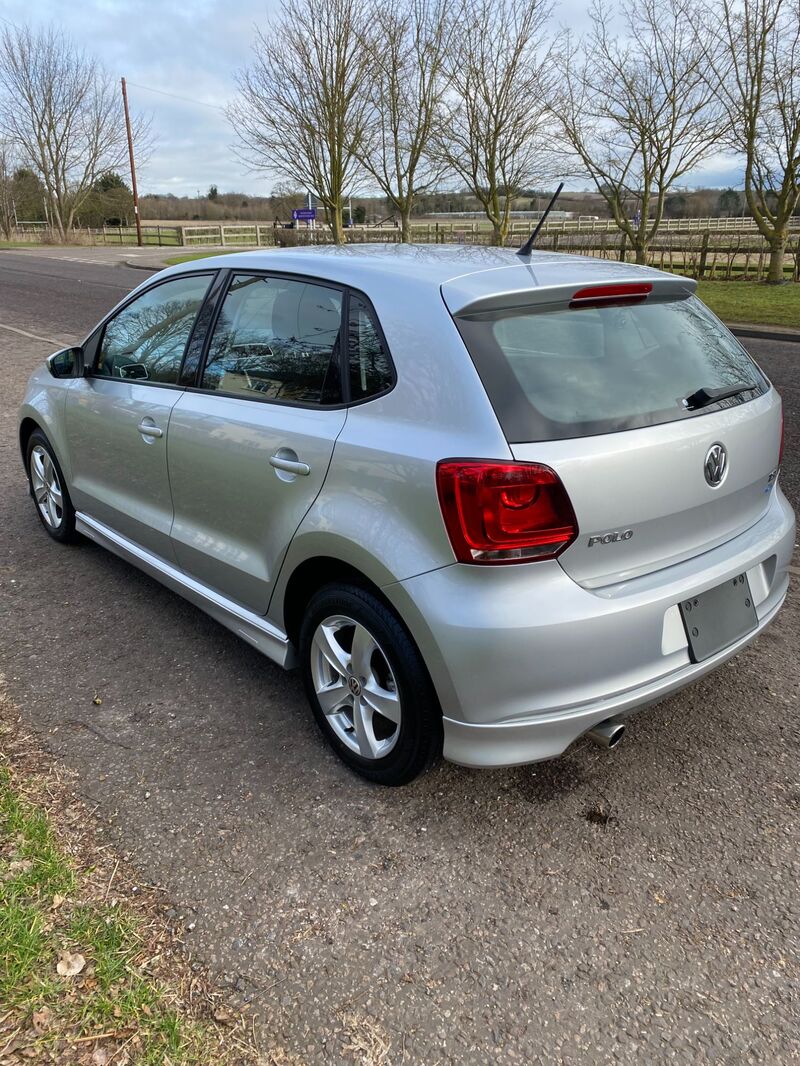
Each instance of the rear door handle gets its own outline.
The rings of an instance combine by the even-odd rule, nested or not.
[[[310,469],[309,465],[300,461],[284,458],[279,453],[271,456],[269,460],[270,464],[273,468],[287,472],[296,475],[306,476],[310,474]]]
[[[144,436],[155,438],[161,438],[164,431],[150,422],[144,421],[138,425],[138,431]]]

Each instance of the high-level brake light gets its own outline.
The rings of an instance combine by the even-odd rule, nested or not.
[[[651,283],[620,283],[614,284],[598,285],[584,288],[575,292],[570,301],[570,308],[580,308],[596,306],[607,306],[613,304],[631,304],[643,302],[652,291],[653,287]]]

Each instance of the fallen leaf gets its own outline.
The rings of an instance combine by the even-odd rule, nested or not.
[[[96,693],[93,697],[92,701],[94,705],[101,705],[102,703],[102,698],[100,698]]]
[[[109,1060],[109,1056],[107,1051],[101,1047],[96,1047],[92,1053],[90,1061],[92,1066],[107,1066]]]
[[[19,875],[29,872],[33,866],[33,861],[30,859],[15,859],[8,864],[2,876],[2,881],[7,881],[12,879]]]
[[[51,1011],[49,1007],[45,1006],[40,1009],[33,1012],[31,1021],[34,1032],[39,1036],[48,1029],[52,1019]]]
[[[220,1006],[215,1009],[213,1013],[213,1017],[215,1021],[221,1024],[232,1024],[235,1020],[234,1016],[225,1006]]]
[[[64,950],[59,956],[59,960],[56,968],[59,975],[69,977],[75,976],[80,973],[84,969],[86,962],[85,958],[81,954],[77,953],[73,954]]]
[[[64,901],[65,897],[57,893],[55,893],[52,900],[51,907],[54,910],[61,906]]]
[[[12,1037],[10,1041],[3,1046],[3,1052],[6,1057],[9,1064],[13,1064],[15,1061],[14,1055],[19,1052],[23,1045],[23,1037],[18,1035]],[[4,1066],[6,1062],[6,1058],[3,1061]]]

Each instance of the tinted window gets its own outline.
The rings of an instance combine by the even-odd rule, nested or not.
[[[183,354],[195,319],[211,280],[210,275],[197,275],[166,282],[153,288],[134,300],[106,324],[94,373],[125,379],[174,384],[177,380]]]
[[[303,281],[261,276],[238,275],[233,278],[220,312],[211,342],[201,384],[207,389],[298,403],[335,403],[341,400],[338,360],[343,294],[338,290]]]
[[[682,400],[698,390],[745,384],[754,390],[721,402],[730,405],[747,401],[767,387],[764,379],[742,348],[697,299],[693,298],[619,306],[549,311],[520,308],[462,318],[457,322],[510,442],[558,439],[611,432],[692,417],[709,410],[688,411]]]
[[[390,359],[383,345],[374,315],[368,305],[353,293],[349,302],[349,319],[348,338],[350,389],[351,399],[357,400],[385,390],[392,384],[392,369]]]

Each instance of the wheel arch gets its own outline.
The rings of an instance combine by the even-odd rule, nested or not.
[[[283,626],[287,635],[293,644],[297,645],[305,609],[315,592],[326,585],[340,583],[351,584],[368,591],[388,607],[395,610],[378,585],[354,565],[333,556],[320,555],[305,559],[296,566],[288,577],[283,588],[282,603]]]
[[[26,415],[21,420],[18,433],[19,437],[19,443],[23,464],[27,463],[27,453],[28,443],[33,432],[37,430],[45,432],[42,426],[33,418]]]
[[[72,482],[72,470],[67,442],[65,421],[67,400],[69,391],[64,385],[64,379],[55,379],[45,370],[34,372],[29,381],[27,391],[19,410],[17,432],[23,465],[26,460],[26,453],[31,434],[37,430],[44,434],[57,459],[67,483],[71,488]]]
[[[292,566],[285,562],[270,610],[272,620],[283,628],[293,645],[297,647],[300,629],[309,600],[319,588],[339,582],[353,584],[370,592],[396,615],[420,653],[444,713],[458,704],[452,679],[437,642],[425,618],[403,584],[386,573],[379,562],[361,554],[359,560],[374,563],[369,572],[337,554],[322,551],[307,556]]]

